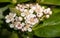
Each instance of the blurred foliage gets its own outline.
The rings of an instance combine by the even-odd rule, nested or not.
[[[56,37],[60,36],[60,0],[0,0],[0,38],[26,38],[28,36],[31,38],[35,38],[48,37]],[[19,11],[18,11],[13,7],[15,7],[17,3],[39,3],[39,4],[44,6],[49,7],[52,9],[53,13],[50,18],[44,21],[39,23],[38,25],[37,23],[35,27],[33,27],[33,32],[28,33],[30,32],[24,32],[24,33],[19,31],[15,31],[15,30],[9,28],[8,24],[5,23],[5,21],[4,16],[10,12],[10,11],[15,12],[17,12],[19,16]]]
[[[43,4],[52,5],[60,5],[60,0],[36,0],[36,2]]]
[[[12,0],[0,0],[0,2],[10,2]]]
[[[13,32],[12,33],[9,38],[18,38],[18,37],[17,33]]]

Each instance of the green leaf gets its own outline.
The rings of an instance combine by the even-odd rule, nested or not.
[[[13,31],[10,37],[11,38],[18,38],[18,34],[14,32]]]
[[[43,4],[54,5],[60,5],[60,0],[36,0],[37,2]]]
[[[17,0],[17,3],[21,3],[31,1],[29,0]]]
[[[4,18],[4,17],[1,13],[0,15],[0,19]]]
[[[10,2],[12,0],[0,0],[0,2]]]
[[[0,13],[3,13],[7,8],[8,10],[8,6],[6,6],[1,8],[0,9]]]
[[[51,17],[43,22],[43,24],[39,24],[37,27],[33,28],[34,32],[35,35],[41,37],[55,37],[60,36],[60,11],[58,12],[57,9],[53,9],[56,10],[53,12],[57,12],[59,13],[53,13]]]
[[[56,8],[53,8],[52,10],[54,14],[56,13],[60,13],[60,7]]]
[[[57,25],[52,26],[54,25],[50,26],[52,25],[42,27],[38,29],[35,30],[35,35],[41,37],[56,37],[60,36],[60,25],[59,23],[57,27]]]
[[[6,6],[1,8],[0,9],[0,18],[1,20],[4,16],[3,17],[3,12],[8,9],[8,6]]]
[[[4,11],[8,9],[8,6],[7,6],[0,8],[0,23],[1,25],[3,22],[1,19],[3,19],[4,18],[3,13]]]

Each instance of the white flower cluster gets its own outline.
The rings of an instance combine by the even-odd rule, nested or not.
[[[10,23],[10,28],[14,28],[14,29],[18,30],[18,29],[22,31],[27,31],[31,32],[32,31],[32,27],[37,23],[39,22],[39,18],[42,18],[44,16],[47,18],[49,18],[52,13],[51,9],[49,8],[46,9],[38,4],[38,3],[34,4],[17,4],[16,9],[19,10],[20,10],[21,14],[20,15],[22,16],[17,16],[16,13],[8,13],[10,14],[6,16],[5,19],[6,19],[6,23]]]

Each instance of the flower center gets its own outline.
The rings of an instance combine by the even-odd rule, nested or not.
[[[18,23],[18,27],[21,27],[20,23],[19,25]]]

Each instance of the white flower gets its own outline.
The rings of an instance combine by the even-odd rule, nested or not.
[[[15,28],[19,29],[23,29],[21,28],[25,25],[23,25],[19,22],[17,22],[15,26]]]
[[[24,5],[23,4],[23,8],[28,8],[28,6]]]
[[[16,15],[15,20],[16,21],[20,21],[18,17]]]
[[[38,13],[42,13],[44,9],[44,7],[39,6],[41,5],[36,4],[36,8],[35,12]]]
[[[9,17],[15,17],[16,15],[16,13],[8,13],[10,14],[6,16],[5,19],[7,19]]]
[[[25,5],[29,8],[30,5],[28,4]]]
[[[29,4],[30,8],[34,5],[33,4]]]
[[[24,31],[28,31],[31,32],[33,30],[29,27],[32,26],[30,24],[26,24],[24,28],[22,28],[23,33]]]
[[[21,16],[24,17],[25,15],[25,13],[21,13]]]
[[[25,31],[22,27],[21,31],[24,32]]]
[[[18,6],[16,6],[16,9],[19,10]]]
[[[17,4],[17,6],[21,8],[23,6],[21,4]]]
[[[33,10],[29,9],[31,10],[24,9],[26,10],[24,10],[25,16],[27,16],[33,13]]]
[[[34,14],[29,14],[29,15],[25,17],[28,19],[33,18],[37,16]]]
[[[36,18],[30,18],[32,19],[28,19],[27,22],[28,23],[32,25],[36,24],[37,22],[38,24],[38,19]]]
[[[43,5],[42,7],[43,11],[45,8]]]
[[[21,16],[24,17],[28,15],[29,15],[29,13],[27,9],[25,9],[24,12],[21,13]]]
[[[28,28],[32,25],[27,23],[26,23],[25,28],[29,29]]]
[[[16,13],[9,13],[9,16],[15,17],[16,15]]]
[[[25,9],[24,12],[28,12],[28,9]]]
[[[7,19],[6,22],[7,23],[11,22],[11,20]]]
[[[22,31],[27,31],[27,28],[23,27],[25,28],[22,28]]]
[[[36,10],[36,5],[34,5],[32,6],[31,7],[32,10]]]
[[[31,9],[29,11],[30,14],[34,13],[34,11],[35,10]]]
[[[28,28],[28,32],[32,32],[32,29],[30,28]]]
[[[19,20],[22,21],[24,19],[21,17],[19,17]]]
[[[24,25],[26,24],[22,22],[23,23],[21,23],[23,27]]]
[[[24,8],[20,8],[18,9],[22,12],[24,12],[25,9]]]
[[[12,22],[10,21],[14,21],[14,17],[17,15],[14,13],[8,13],[10,14],[5,17],[7,23]]]
[[[51,15],[52,13],[51,9],[49,8],[48,8],[44,10],[44,14],[48,14]]]
[[[43,13],[37,13],[37,17],[42,17],[43,15]]]
[[[27,16],[25,22],[26,23],[32,24],[33,25],[38,22],[38,18],[37,20],[36,15],[32,14],[31,14]]]
[[[28,10],[24,10],[23,14],[22,12],[21,15],[23,17],[28,16],[32,14],[33,12],[33,10],[29,10],[28,12]]]
[[[16,15],[15,20],[16,21],[20,22],[24,19],[23,18],[19,16],[18,18]]]
[[[50,14],[51,16],[52,12],[51,10],[49,14]]]
[[[34,11],[37,13],[42,13],[43,11],[43,9],[42,8],[38,8]]]
[[[42,8],[37,2],[36,5],[37,9],[38,9]]]
[[[25,7],[23,5],[19,4],[17,4],[16,9],[21,11],[22,13],[24,11]]]
[[[51,15],[46,15],[46,18],[49,18],[50,16]]]
[[[14,24],[10,24],[10,26],[9,24],[10,28],[14,28]]]
[[[24,17],[25,20],[28,18]]]

